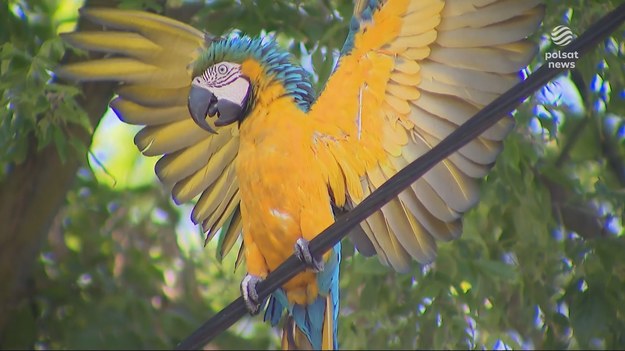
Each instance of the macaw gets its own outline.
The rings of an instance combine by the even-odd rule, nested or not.
[[[68,33],[63,38],[77,48],[106,53],[106,57],[62,66],[56,72],[60,77],[81,81],[118,81],[117,97],[109,104],[123,122],[146,126],[136,134],[135,143],[145,156],[163,155],[154,167],[158,178],[169,188],[176,203],[188,202],[199,195],[190,218],[206,232],[208,242],[221,227],[221,255],[229,252],[240,234],[243,238],[238,261],[244,259],[247,273],[240,286],[250,313],[257,313],[261,306],[255,286],[294,252],[310,267],[274,292],[266,305],[265,319],[276,325],[286,309],[282,343],[284,348],[337,349],[338,286],[341,243],[321,257],[312,257],[307,243],[343,213],[350,210],[404,166],[424,154],[448,134],[518,81],[520,72],[536,54],[536,46],[529,38],[540,25],[545,10],[540,0],[357,0],[346,41],[335,69],[319,97],[314,92],[308,73],[270,38],[232,34],[222,38],[210,36],[189,25],[152,13],[104,8],[82,9],[81,15],[104,26],[106,30]],[[461,235],[461,215],[478,202],[478,179],[486,175],[501,150],[503,138],[513,129],[513,119],[509,115],[435,167],[348,234],[359,253],[368,256],[376,254],[381,262],[399,272],[408,272],[412,259],[424,264],[434,261],[438,241],[449,241]]]

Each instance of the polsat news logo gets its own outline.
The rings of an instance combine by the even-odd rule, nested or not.
[[[546,60],[554,60],[548,62],[548,68],[558,68],[571,69],[575,68],[576,62],[579,57],[578,52],[565,52],[558,50],[554,52],[548,52],[544,55]],[[554,27],[550,34],[551,40],[556,46],[564,47],[570,44],[573,40],[575,36],[570,28],[562,25]]]

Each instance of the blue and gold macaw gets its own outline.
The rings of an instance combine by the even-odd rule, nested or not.
[[[539,0],[358,0],[339,62],[321,94],[316,97],[307,72],[271,39],[234,35],[215,39],[186,24],[154,14],[113,9],[85,9],[80,14],[107,28],[103,31],[70,33],[64,38],[75,47],[110,54],[104,58],[59,67],[59,76],[82,81],[120,81],[112,107],[123,122],[145,126],[135,137],[136,146],[147,156],[163,155],[156,165],[156,175],[169,188],[177,204],[189,201],[199,195],[191,220],[202,225],[209,241],[221,227],[221,254],[229,252],[241,232],[244,240],[241,248],[248,272],[240,286],[248,308],[253,314],[261,308],[255,286],[295,251],[310,267],[273,294],[266,307],[265,318],[277,325],[285,309],[289,313],[283,328],[283,348],[337,349],[338,286],[340,243],[321,257],[311,257],[307,242],[332,223],[336,215],[357,205],[396,172],[426,152],[466,120],[517,82],[519,73],[536,54],[536,46],[527,38],[539,27],[544,10]],[[478,179],[486,175],[501,149],[501,142],[514,126],[509,116],[439,164],[349,234],[360,254],[377,255],[382,263],[404,273],[413,259],[425,264],[434,260],[437,240],[448,241],[461,235],[461,215],[478,202]]]

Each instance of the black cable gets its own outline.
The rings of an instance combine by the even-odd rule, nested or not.
[[[562,68],[549,68],[549,62],[557,62],[549,59],[539,69],[492,102],[425,154],[409,164],[372,193],[351,211],[347,213],[326,229],[310,242],[310,250],[313,255],[321,255],[335,245],[353,228],[395,197],[438,163],[481,134],[506,115],[512,112],[522,101],[566,69]],[[232,325],[247,313],[243,299],[239,297],[233,302],[201,326],[177,346],[175,350],[199,349]],[[561,52],[577,52],[580,58],[616,29],[625,19],[625,2],[599,20]],[[301,261],[292,255],[257,286],[260,300],[265,300],[272,292],[306,268]]]

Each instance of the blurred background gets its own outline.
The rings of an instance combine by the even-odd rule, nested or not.
[[[152,171],[157,158],[143,158],[132,141],[137,129],[121,123],[106,106],[112,95],[111,84],[88,84],[81,88],[56,81],[51,72],[60,61],[80,60],[84,53],[67,51],[57,34],[74,30],[80,6],[114,6],[147,10],[171,16],[216,35],[235,29],[251,35],[272,35],[302,62],[320,89],[332,70],[345,37],[353,5],[351,0],[212,0],[201,1],[167,0],[77,1],[62,0],[3,0],[0,4],[0,349],[171,349],[207,319],[238,297],[244,269],[234,270],[234,257],[220,257],[215,253],[216,239],[204,247],[203,233],[190,222],[190,205],[176,206]],[[561,76],[523,103],[515,114],[516,124],[491,174],[482,183],[482,202],[465,216],[463,237],[441,245],[438,259],[428,267],[415,264],[411,274],[395,274],[373,259],[366,259],[345,245],[341,274],[341,314],[339,320],[339,345],[346,349],[486,349],[625,348],[625,239],[623,230],[625,198],[625,31],[623,27],[577,63],[572,73]],[[560,49],[550,38],[551,29],[564,24],[577,36],[623,0],[547,0],[547,15],[537,39],[541,51],[523,75],[529,74],[544,62],[545,55]],[[246,317],[208,345],[205,349],[278,349],[280,335],[259,317]]]

